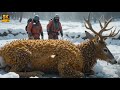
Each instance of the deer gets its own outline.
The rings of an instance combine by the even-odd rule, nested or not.
[[[115,29],[112,33],[112,30],[111,33],[109,35],[103,36],[103,34],[102,36],[103,32],[108,31],[112,29],[113,29],[113,25],[111,28],[107,29],[107,28],[109,24],[113,19],[113,17],[109,18],[111,19],[105,20],[103,17],[104,21],[104,27],[102,24],[100,20],[101,20],[103,16],[99,19],[99,22],[101,30],[98,32],[97,32],[94,30],[90,21],[90,14],[89,12],[88,19],[85,19],[84,17],[84,22],[85,20],[84,24],[86,28],[87,29],[91,31],[96,35],[94,36],[87,31],[85,31],[87,39],[89,39],[89,41],[87,43],[89,44],[88,48],[89,49],[85,51],[88,53],[86,57],[84,56],[86,59],[84,65],[86,68],[83,69],[87,69],[82,71],[87,72],[85,71],[89,72],[94,73],[92,70],[92,69],[95,64],[97,60],[98,59],[103,60],[107,62],[112,64],[116,64],[117,62],[112,54],[109,49],[108,49],[106,44],[105,41],[108,37],[115,37],[120,31],[119,29],[117,33],[115,33],[116,29],[115,27]],[[85,42],[83,45],[83,48],[85,44],[87,48],[87,44]],[[78,45],[80,49],[81,46],[82,45]],[[92,62],[94,63],[89,63]],[[84,50],[83,52],[85,52]],[[87,64],[88,62],[88,66]]]
[[[87,76],[85,75],[93,75],[94,73],[93,68],[97,62],[98,59],[103,60],[112,64],[116,64],[117,62],[114,57],[110,51],[107,47],[105,41],[106,38],[107,40],[107,37],[112,37],[116,36],[119,32],[119,30],[116,34],[114,29],[113,33],[112,31],[109,36],[102,36],[102,33],[111,29],[106,29],[108,25],[111,21],[113,19],[109,19],[107,22],[106,20],[103,27],[100,21],[100,25],[101,29],[99,33],[98,34],[95,30],[94,31],[90,22],[90,16],[89,14],[88,19],[84,19],[85,21],[85,27],[93,32],[96,36],[94,37],[93,35],[86,31],[85,33],[89,40],[84,41],[77,45],[69,41],[65,40],[17,40],[7,44],[1,48],[0,49],[0,68],[2,68],[7,72],[14,72],[18,74],[19,74],[20,77],[24,77],[37,76],[41,77],[45,75],[45,73],[48,73],[53,72],[58,73],[61,78],[83,78]]]

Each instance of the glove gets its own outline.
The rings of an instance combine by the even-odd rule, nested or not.
[[[59,35],[59,32],[57,32],[57,35]]]
[[[42,35],[41,37],[43,39],[44,39]]]
[[[61,37],[63,37],[63,34],[61,32]]]
[[[28,36],[33,36],[31,35],[33,34],[28,32]]]
[[[63,33],[64,32],[60,31],[61,35],[61,37],[63,37]]]
[[[50,33],[50,31],[48,29],[47,32],[48,36]]]
[[[30,39],[34,39],[34,36],[33,38],[32,33],[28,33],[29,40]]]
[[[30,36],[29,39],[34,39],[34,37],[32,36]]]
[[[47,31],[48,36],[49,35],[49,31]]]

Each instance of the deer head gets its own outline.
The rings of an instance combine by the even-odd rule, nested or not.
[[[85,19],[84,17],[85,23],[85,27],[90,30],[96,35],[94,36],[89,33],[90,32],[85,31],[86,35],[86,37],[92,41],[93,41],[94,44],[96,49],[95,48],[96,52],[96,58],[106,61],[112,64],[118,63],[117,62],[114,57],[110,51],[107,47],[105,41],[107,38],[108,37],[112,37],[116,36],[119,32],[120,30],[116,33],[115,34],[116,28],[113,32],[111,31],[111,33],[107,36],[102,36],[102,33],[105,31],[112,30],[110,29],[114,28],[112,27],[108,29],[106,29],[108,25],[112,20],[113,18],[108,19],[110,20],[105,20],[104,23],[104,27],[102,24],[99,18],[99,22],[101,29],[99,32],[96,32],[93,28],[90,22],[90,14],[89,12],[88,19]]]

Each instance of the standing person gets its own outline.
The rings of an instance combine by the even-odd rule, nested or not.
[[[31,39],[40,39],[40,33],[41,35],[42,40],[43,38],[43,32],[41,24],[39,20],[39,16],[37,15],[33,18],[32,22],[29,23],[27,29],[28,35],[30,40]]]
[[[52,18],[54,19],[49,22],[51,23],[49,23],[47,28],[48,36],[49,39],[58,39],[59,32],[61,35],[61,37],[63,37],[63,33],[61,24],[59,20],[59,15],[56,14],[54,18]]]

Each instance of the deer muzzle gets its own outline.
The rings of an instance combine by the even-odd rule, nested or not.
[[[117,62],[113,55],[109,50],[108,48],[107,56],[109,57],[109,58],[108,62],[112,64],[116,64]]]
[[[117,62],[115,59],[111,59],[110,61],[109,59],[109,63],[114,64],[118,63]]]

